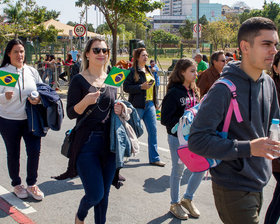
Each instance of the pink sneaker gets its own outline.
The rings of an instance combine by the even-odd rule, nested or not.
[[[36,200],[42,200],[44,198],[44,194],[39,188],[37,185],[32,185],[34,186],[28,186],[27,189],[26,189],[29,194]]]
[[[28,197],[28,195],[27,191],[24,186],[25,185],[18,185],[14,187],[14,193],[18,198],[23,199]]]

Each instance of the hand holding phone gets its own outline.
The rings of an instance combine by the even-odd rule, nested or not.
[[[149,83],[149,85],[152,85],[154,82],[154,80],[150,80]]]

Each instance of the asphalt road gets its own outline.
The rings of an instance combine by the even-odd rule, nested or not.
[[[158,139],[160,150],[159,150],[162,161],[166,162],[166,166],[163,168],[148,165],[147,140],[146,131],[140,139],[141,145],[141,152],[135,157],[128,158],[121,173],[126,179],[123,186],[118,190],[112,187],[111,190],[107,215],[107,223],[111,224],[151,224],[168,223],[172,224],[181,223],[188,223],[217,224],[221,223],[215,208],[212,194],[210,177],[203,180],[193,200],[201,213],[201,217],[198,219],[191,218],[186,221],[181,221],[175,218],[169,213],[170,199],[169,179],[171,167],[170,155],[168,150],[167,135],[164,127],[158,122]],[[60,153],[60,146],[63,140],[65,131],[73,126],[74,122],[65,117],[63,124],[62,130],[58,132],[50,131],[46,137],[42,139],[42,146],[40,162],[38,184],[40,188],[45,194],[45,198],[42,202],[38,202],[30,198],[17,201],[20,203],[19,207],[29,207],[33,212],[26,214],[34,223],[41,224],[67,224],[74,223],[74,219],[80,200],[84,193],[82,185],[79,178],[63,181],[56,181],[49,177],[60,174],[66,169],[67,161]],[[10,184],[10,179],[8,175],[6,161],[6,153],[2,138],[0,138],[0,187],[12,192],[13,189]],[[275,184],[273,177],[264,190],[264,201],[261,213],[261,223],[263,223],[265,212],[272,196]],[[22,142],[21,161],[21,175],[24,185],[25,181],[26,158],[24,144]],[[9,224],[18,223],[0,209],[0,224]],[[186,189],[189,174],[186,170],[182,183],[181,190],[181,196]],[[93,209],[91,209],[85,223],[94,223],[93,218]],[[10,195],[6,194],[0,193],[0,197]],[[23,202],[27,202],[24,206]]]

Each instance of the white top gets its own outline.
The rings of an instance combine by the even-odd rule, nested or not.
[[[37,70],[25,64],[21,70],[12,65],[8,64],[4,67],[0,68],[0,70],[12,73],[18,74],[20,75],[17,82],[15,87],[0,86],[0,117],[7,119],[16,120],[23,120],[27,119],[25,108],[26,102],[28,96],[32,91],[37,90],[36,83],[43,83],[39,75]],[[8,91],[13,91],[13,97],[9,100],[6,99],[5,94]]]

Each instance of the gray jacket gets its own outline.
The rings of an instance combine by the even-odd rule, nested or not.
[[[240,62],[227,64],[223,71],[222,76],[230,80],[236,85],[237,91],[237,99],[243,120],[244,121],[238,124],[233,113],[228,134],[228,139],[223,139],[216,135],[216,130],[221,131],[223,123],[231,98],[229,89],[225,85],[218,84],[209,90],[207,97],[202,104],[198,113],[192,125],[189,140],[189,147],[191,151],[208,158],[213,158],[223,160],[220,165],[210,170],[214,182],[227,188],[235,190],[260,192],[270,179],[271,173],[271,161],[264,158],[251,156],[250,151],[250,140],[262,137],[268,136],[269,129],[272,118],[279,118],[279,110],[276,89],[272,79],[268,75],[263,72],[257,81],[252,80],[248,75],[239,68]]]

